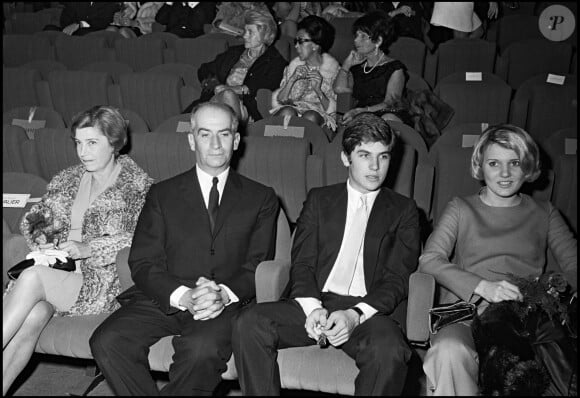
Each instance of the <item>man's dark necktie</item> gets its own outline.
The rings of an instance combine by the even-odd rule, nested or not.
[[[211,229],[213,233],[218,211],[219,205],[219,193],[217,187],[218,181],[218,177],[213,177],[212,182],[212,187],[210,191],[208,206],[208,210],[210,222]]]

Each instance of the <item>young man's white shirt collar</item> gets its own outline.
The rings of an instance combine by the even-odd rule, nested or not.
[[[352,223],[352,218],[354,213],[359,205],[360,199],[363,194],[352,187],[349,177],[346,185],[348,198],[347,205],[347,215],[345,225],[345,232],[349,228]],[[321,300],[311,297],[294,298],[301,306],[306,316],[307,316],[314,310],[322,307]],[[363,302],[361,302],[355,305],[362,310],[364,314],[360,320],[361,323],[373,316],[377,311],[375,308]],[[380,188],[375,191],[370,192],[365,194],[368,214],[369,217],[374,203],[380,191]],[[363,250],[358,256],[362,256]],[[345,242],[341,242],[341,248],[344,243]],[[343,233],[343,239],[346,234]]]

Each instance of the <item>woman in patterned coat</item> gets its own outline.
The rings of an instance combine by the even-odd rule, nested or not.
[[[131,245],[134,229],[152,179],[128,156],[119,156],[119,152],[127,141],[127,123],[116,109],[105,106],[96,106],[74,117],[71,130],[81,164],[63,170],[52,179],[42,200],[31,208],[21,223],[21,230],[31,250],[59,249],[76,263],[76,272],[67,272],[36,263],[22,272],[18,278],[10,283],[3,299],[3,390],[4,396],[14,380],[29,361],[41,332],[55,312],[60,316],[72,316],[111,312],[119,307],[115,297],[121,292],[115,261],[118,251]]]

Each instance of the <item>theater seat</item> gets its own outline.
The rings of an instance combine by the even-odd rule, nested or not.
[[[3,207],[3,218],[6,222],[12,233],[20,233],[20,223],[25,213],[46,193],[47,181],[40,177],[32,174],[17,172],[3,172],[3,194],[29,194],[30,196],[24,208],[19,208]]]
[[[3,68],[3,112],[15,108],[23,106],[29,106],[40,105],[37,93],[37,84],[41,79],[41,75],[37,70],[20,68]]]

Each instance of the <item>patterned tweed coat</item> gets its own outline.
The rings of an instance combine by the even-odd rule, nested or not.
[[[134,230],[148,190],[153,181],[129,156],[123,155],[116,160],[121,164],[122,168],[116,181],[96,198],[84,214],[82,225],[82,241],[90,246],[91,256],[80,262],[83,281],[79,296],[69,311],[59,313],[59,315],[86,315],[114,311],[120,306],[115,298],[120,292],[120,285],[115,262],[118,251],[131,245]],[[66,241],[70,231],[71,209],[80,185],[81,178],[86,169],[80,164],[68,168],[58,173],[48,185],[47,192],[39,203],[33,206],[29,212],[52,213],[55,223],[60,223],[64,228],[61,241]],[[28,222],[24,216],[20,228],[30,248],[35,251],[37,244],[31,240]]]

